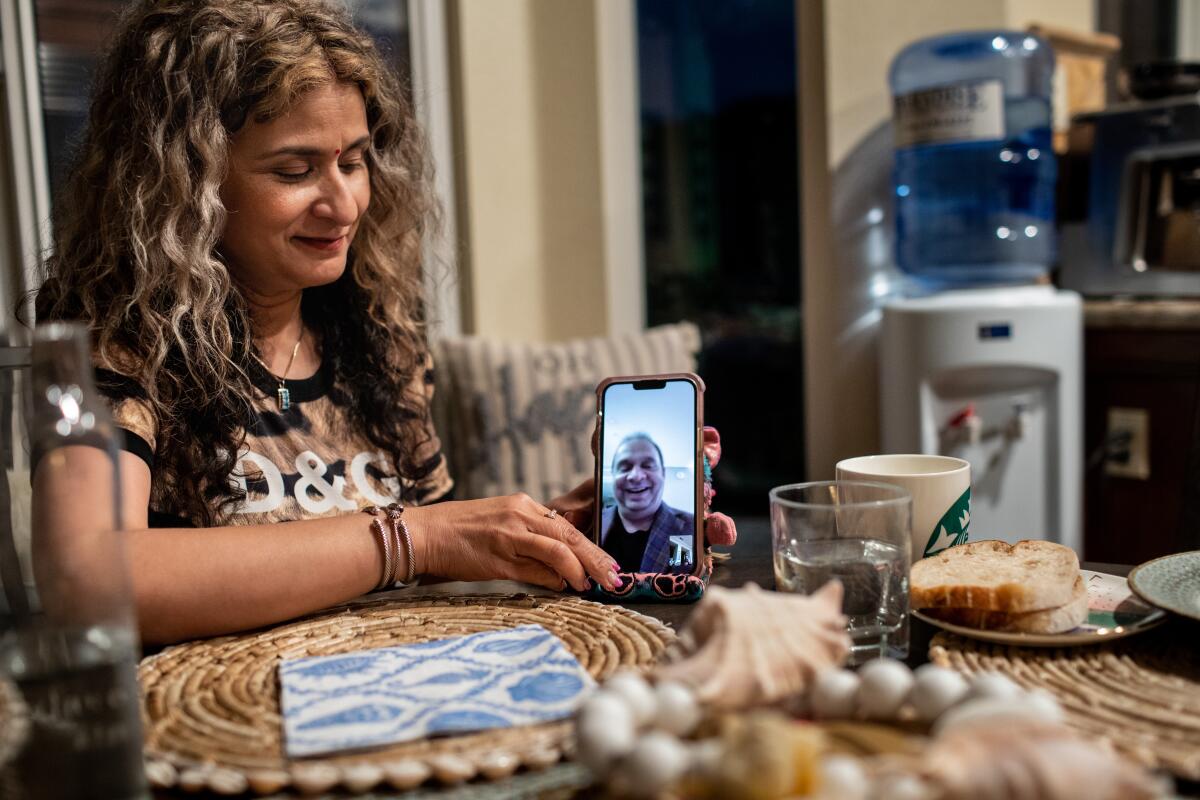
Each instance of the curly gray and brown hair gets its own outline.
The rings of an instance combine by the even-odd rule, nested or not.
[[[157,420],[156,472],[173,504],[198,524],[214,524],[240,492],[229,480],[243,439],[253,390],[245,370],[252,352],[252,321],[219,250],[226,215],[219,192],[228,170],[230,139],[249,120],[266,121],[285,113],[306,91],[336,81],[357,84],[364,98],[371,142],[366,154],[372,199],[352,244],[345,273],[335,284],[305,291],[302,314],[321,331],[322,357],[332,369],[336,388],[355,383],[355,392],[334,388],[336,397],[377,447],[392,455],[401,478],[416,480],[428,466],[417,463],[427,410],[408,386],[425,362],[420,300],[422,239],[437,213],[422,139],[408,100],[369,37],[354,27],[345,9],[324,0],[140,0],[124,13],[96,78],[88,122],[74,166],[55,209],[53,248],[36,302],[37,320],[78,319],[90,325],[102,389],[115,399],[133,395],[146,402]]]

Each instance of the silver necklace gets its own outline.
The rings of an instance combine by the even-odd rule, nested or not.
[[[302,326],[300,336],[294,346],[287,366],[282,377],[278,377],[277,400],[277,405],[280,411],[286,411],[290,409],[290,393],[285,384],[286,379],[293,365],[303,339],[304,331]],[[267,364],[256,354],[252,353],[254,357],[267,371],[270,376],[275,377],[271,372]]]

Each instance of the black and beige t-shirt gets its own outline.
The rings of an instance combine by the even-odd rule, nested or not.
[[[246,499],[231,510],[226,524],[254,524],[311,518],[353,512],[369,504],[383,505],[400,499],[402,487],[389,458],[349,424],[345,410],[328,396],[332,378],[324,364],[312,378],[286,381],[291,401],[289,410],[279,410],[275,393],[279,382],[256,363],[247,370],[258,391],[253,401],[254,421],[249,430],[231,479],[246,490]],[[444,498],[453,487],[437,437],[429,422],[418,457],[421,468],[402,495],[418,504]],[[116,425],[126,431],[125,448],[147,462],[153,475],[158,426],[145,402],[125,398],[114,405],[113,414]],[[150,518],[151,527],[188,526],[194,524],[169,507],[160,481],[151,479]],[[416,376],[428,406],[434,389],[431,368]]]

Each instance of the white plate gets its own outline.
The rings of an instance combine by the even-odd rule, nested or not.
[[[1126,637],[1155,627],[1165,619],[1165,612],[1148,605],[1132,593],[1125,578],[1119,576],[1085,570],[1080,570],[1087,587],[1089,615],[1085,623],[1070,631],[1053,634],[1011,633],[971,628],[952,624],[935,619],[917,610],[912,611],[913,616],[933,626],[966,637],[997,643],[1022,646],[1060,647],[1094,644]]]

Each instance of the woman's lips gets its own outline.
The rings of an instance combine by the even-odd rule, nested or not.
[[[342,246],[345,241],[346,236],[340,236],[336,238],[304,237],[296,235],[295,240],[308,247],[324,252],[336,251]]]

